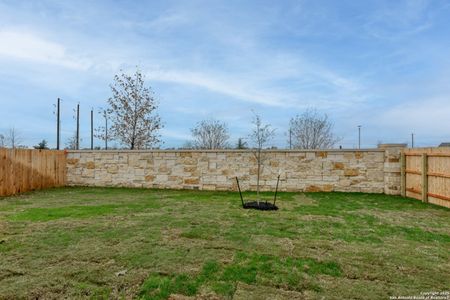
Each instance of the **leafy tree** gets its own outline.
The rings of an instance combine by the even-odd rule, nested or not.
[[[4,135],[0,134],[0,148],[2,148],[6,147],[6,139]]]
[[[49,149],[48,147],[48,143],[44,138],[41,142],[34,146],[35,149]]]
[[[270,140],[272,140],[275,135],[275,131],[270,124],[263,124],[261,117],[257,114],[254,114],[253,125],[254,125],[253,130],[249,136],[250,140],[254,143],[254,152],[255,158],[257,162],[257,198],[258,204],[260,199],[259,195],[260,193],[260,175],[262,170],[264,158],[262,154],[262,150]]]
[[[123,73],[115,75],[113,84],[110,85],[113,96],[108,99],[108,105],[107,112],[111,120],[110,135],[131,149],[136,149],[151,148],[160,143],[160,136],[157,131],[163,127],[159,116],[156,112],[157,108],[157,102],[151,89],[145,85],[143,74],[137,69],[133,76]]]
[[[319,114],[315,109],[308,109],[303,113],[290,119],[290,129],[293,147],[299,149],[323,149],[332,148],[340,139],[335,137],[332,131],[333,125],[326,114]]]
[[[228,131],[226,124],[217,120],[209,119],[211,120],[204,120],[198,123],[195,127],[191,129],[192,136],[194,140],[193,143],[194,147],[198,149],[222,149],[227,147],[229,138]]]
[[[236,149],[245,149],[249,148],[247,146],[247,142],[245,142],[243,138],[238,138],[237,144],[236,145]]]

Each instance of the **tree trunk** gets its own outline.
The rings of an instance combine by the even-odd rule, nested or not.
[[[257,169],[257,201],[259,205],[260,195],[260,174],[261,156],[261,151],[262,150],[258,149],[257,164],[258,164]]]

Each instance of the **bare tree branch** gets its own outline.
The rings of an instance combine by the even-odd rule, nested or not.
[[[271,140],[272,140],[275,135],[275,129],[272,129],[271,124],[263,124],[261,117],[256,113],[252,122],[254,126],[253,130],[249,136],[249,137],[252,142],[254,146],[254,152],[255,158],[257,162],[257,198],[258,204],[260,199],[259,195],[260,193],[260,176],[262,169],[263,165],[264,157],[261,152],[264,146]]]
[[[77,132],[75,131],[71,137],[66,141],[66,148],[64,149],[72,150],[76,150],[77,148]],[[82,140],[81,138],[79,142],[83,141]]]
[[[109,117],[108,112],[107,110],[103,108],[99,108],[98,114],[101,116],[101,121],[106,123],[103,125],[98,126],[95,130],[94,136],[104,141],[105,141],[105,150],[109,149],[108,148],[108,141],[111,139],[109,135],[110,135],[108,131],[109,129],[108,121]]]
[[[308,109],[302,114],[295,117],[290,120],[290,131],[292,139],[293,148],[302,149],[323,149],[332,148],[340,139],[334,136],[332,131],[333,125],[326,114],[321,115],[315,109]]]
[[[22,148],[24,147],[20,145],[23,141],[23,139],[20,131],[15,128],[16,127],[11,127],[8,131],[6,139],[6,144],[9,145],[10,148]]]
[[[229,140],[228,129],[226,124],[217,120],[209,119],[211,120],[204,120],[198,123],[197,123],[196,127],[192,128],[191,132],[194,139],[193,146],[198,149],[222,149],[228,147],[228,138]]]

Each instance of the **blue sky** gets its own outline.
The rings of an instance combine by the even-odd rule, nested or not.
[[[161,132],[165,147],[178,147],[190,138],[190,128],[203,119],[214,117],[228,123],[233,143],[240,137],[246,137],[250,130],[253,109],[278,130],[273,145],[286,147],[286,131],[291,117],[312,106],[333,119],[335,133],[342,138],[341,145],[350,148],[357,146],[357,125],[362,125],[362,147],[374,147],[379,142],[408,142],[412,131],[416,136],[416,145],[427,146],[450,140],[450,1],[171,1],[0,1],[0,133],[13,126],[21,131],[24,144],[33,145],[45,138],[55,146],[55,120],[53,105],[58,97],[62,98],[63,115],[62,126],[64,143],[76,128],[72,109],[80,102],[82,146],[89,146],[89,111],[104,106],[110,94],[109,86],[115,73],[122,69],[131,71],[139,64],[159,100],[159,111],[165,126]]]

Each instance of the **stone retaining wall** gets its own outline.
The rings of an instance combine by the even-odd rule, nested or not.
[[[239,177],[242,190],[256,190],[257,165],[254,155],[250,150],[195,151],[120,151],[67,151],[67,181],[70,186],[117,186],[178,189],[223,190],[236,190],[235,176]],[[401,145],[388,145],[378,149],[354,150],[299,151],[276,150],[263,152],[264,162],[261,179],[262,190],[275,190],[277,175],[281,175],[280,191],[342,191],[399,194],[400,188],[400,166],[399,161]]]

